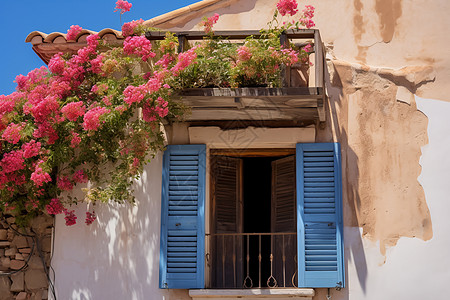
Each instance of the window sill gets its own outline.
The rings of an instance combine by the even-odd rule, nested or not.
[[[235,299],[250,299],[254,300],[265,299],[280,300],[288,298],[293,298],[305,300],[311,300],[315,293],[314,289],[300,288],[288,288],[286,289],[217,289],[219,290],[211,289],[189,290],[189,295],[193,300],[197,300],[207,299],[211,300],[220,299],[226,299],[230,300]]]

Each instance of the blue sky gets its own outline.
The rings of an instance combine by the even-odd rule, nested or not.
[[[58,32],[66,33],[68,28],[75,24],[87,29],[97,31],[106,28],[120,29],[119,13],[114,11],[116,0],[2,0],[0,11],[0,28],[2,28],[2,44],[0,48],[0,95],[6,95],[12,93],[17,85],[13,82],[17,74],[26,75],[30,70],[42,66],[43,62],[34,52],[30,43],[25,43],[26,36],[31,32],[37,30],[45,33]],[[125,13],[122,17],[122,23],[141,18],[145,20],[199,1],[200,0],[130,0],[133,6],[130,12]]]

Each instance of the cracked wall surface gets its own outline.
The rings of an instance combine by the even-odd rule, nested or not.
[[[364,237],[379,242],[381,254],[385,255],[387,246],[394,246],[400,237],[415,237],[428,241],[432,236],[432,223],[423,189],[417,179],[421,171],[419,161],[421,154],[421,147],[427,143],[427,117],[417,109],[411,92],[424,83],[433,79],[433,72],[426,68],[407,68],[399,70],[379,69],[335,60],[329,63],[330,75],[329,123],[325,129],[318,132],[318,140],[324,141],[333,140],[340,141],[343,147],[345,186],[344,190],[345,208],[345,225],[350,226],[358,226],[362,228]]]

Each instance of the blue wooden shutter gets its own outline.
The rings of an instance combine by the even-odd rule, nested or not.
[[[298,286],[314,288],[325,287],[344,287],[343,233],[342,216],[342,190],[340,148],[339,143],[315,143],[313,144],[297,144],[297,218],[298,250]]]
[[[205,227],[204,216],[206,145],[169,145],[163,156],[161,219],[160,266],[160,288],[174,288],[183,289],[204,288]]]

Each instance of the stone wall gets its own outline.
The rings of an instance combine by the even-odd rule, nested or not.
[[[0,214],[0,300],[21,300],[28,299],[35,300],[48,299],[48,284],[47,274],[50,265],[51,245],[51,241],[53,222],[53,218],[48,216],[41,215],[34,219],[27,228],[19,228],[15,223],[15,217],[6,215],[5,218]]]

